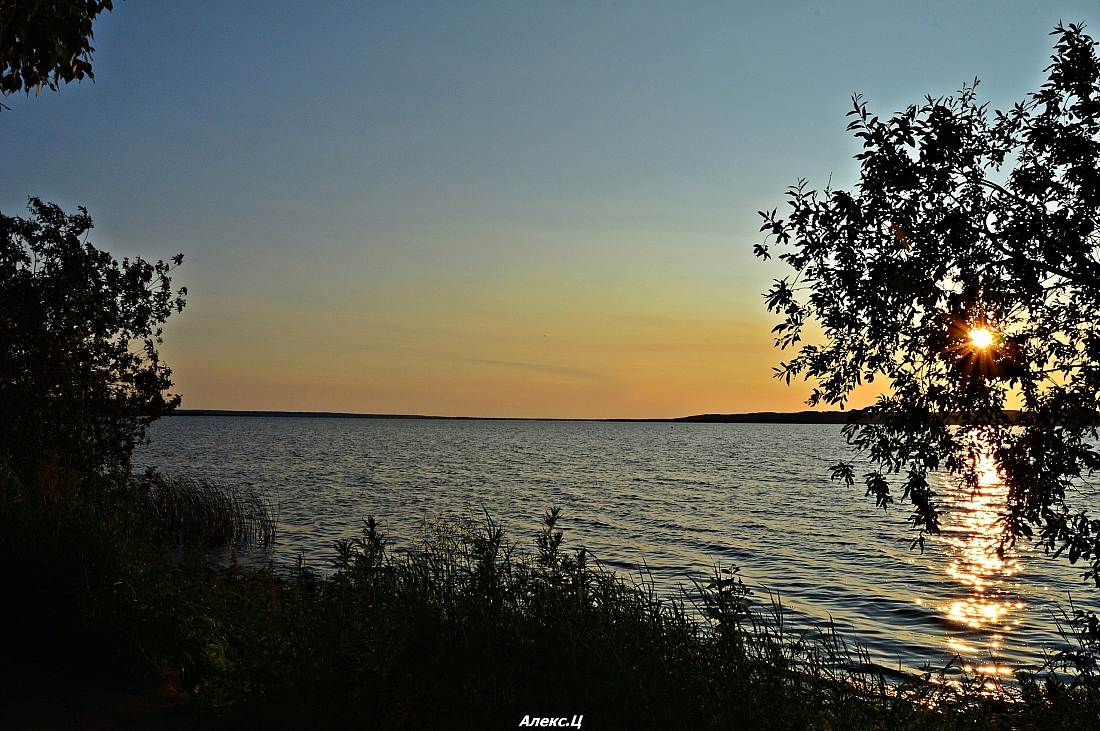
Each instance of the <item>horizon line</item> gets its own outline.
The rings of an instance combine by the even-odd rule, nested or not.
[[[475,420],[504,421],[550,421],[643,423],[847,423],[850,416],[859,410],[848,410],[781,412],[769,411],[723,414],[713,413],[661,418],[505,417],[481,416],[455,416],[412,414],[392,414],[309,411],[256,410],[198,409],[176,409],[167,416],[228,416],[251,417],[306,418],[387,419],[468,421]]]

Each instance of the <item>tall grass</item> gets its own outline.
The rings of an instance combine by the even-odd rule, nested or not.
[[[162,536],[176,545],[204,542],[212,546],[231,545],[242,547],[265,547],[273,543],[276,535],[277,521],[273,506],[259,492],[250,486],[224,487],[205,480],[151,473],[138,482],[147,489],[150,509]]]
[[[368,518],[362,537],[337,543],[333,575],[319,587],[302,570],[272,593],[255,576],[239,575],[234,586],[251,585],[250,611],[235,603],[216,616],[223,635],[212,655],[218,661],[199,670],[198,696],[247,717],[341,728],[515,728],[523,717],[584,715],[589,728],[794,729],[926,729],[1091,728],[1100,723],[1100,687],[1092,680],[1068,686],[1053,675],[1043,683],[1024,675],[1019,687],[991,687],[985,678],[940,671],[888,681],[858,648],[850,648],[831,628],[791,630],[777,604],[758,602],[733,569],[715,571],[711,580],[671,597],[658,597],[652,583],[635,583],[593,564],[583,550],[564,551],[558,513],[548,513],[531,553],[522,551],[488,515],[482,523],[435,523],[427,526],[417,547],[402,556],[390,553],[376,523]]]

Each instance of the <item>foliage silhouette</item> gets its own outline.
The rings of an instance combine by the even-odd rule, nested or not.
[[[43,86],[57,91],[59,83],[94,77],[91,64],[93,22],[100,12],[113,10],[113,0],[67,0],[46,2],[42,0],[0,0],[0,92],[7,96],[24,89],[29,94],[32,87],[37,95]]]
[[[1082,674],[1069,687],[1061,676],[1018,674],[1019,689],[949,667],[914,675],[898,673],[890,682],[864,651],[848,646],[832,627],[792,628],[780,602],[757,603],[735,569],[715,567],[711,578],[668,598],[657,595],[652,584],[621,577],[561,542],[563,515],[554,508],[546,513],[532,551],[513,542],[500,524],[486,514],[483,521],[428,522],[420,540],[402,554],[391,552],[376,520],[368,517],[361,537],[335,543],[334,573],[322,581],[305,570],[273,582],[270,572],[223,574],[216,585],[196,587],[204,612],[195,618],[181,611],[180,646],[196,648],[189,676],[199,687],[197,697],[239,718],[321,728],[514,728],[523,716],[584,714],[584,727],[636,729],[973,729],[1088,728],[1100,707],[1095,676]]]
[[[176,408],[181,397],[164,393],[172,386],[170,369],[159,359],[162,325],[173,311],[183,311],[185,290],[172,291],[169,271],[183,262],[180,254],[169,263],[124,259],[121,264],[86,240],[93,223],[85,209],[68,216],[58,206],[31,198],[29,219],[0,215],[0,463],[7,459],[15,475],[28,476],[47,463],[73,471],[91,490],[118,485],[129,478],[131,453],[152,421]]]
[[[846,437],[878,467],[864,476],[867,491],[883,509],[893,502],[890,483],[901,480],[922,548],[924,535],[940,530],[940,510],[927,477],[940,470],[976,489],[979,458],[992,456],[1007,488],[1002,549],[1020,537],[1034,538],[1049,550],[1089,564],[1085,577],[1100,586],[1100,522],[1065,502],[1072,482],[1100,466],[1095,444],[1100,394],[1100,66],[1093,41],[1080,25],[1059,26],[1047,82],[1008,112],[992,112],[976,99],[977,80],[954,96],[927,100],[882,120],[856,95],[849,128],[862,143],[859,180],[853,190],[811,190],[804,180],[789,190],[789,216],[763,211],[765,238],[754,253],[767,260],[775,247],[796,273],[776,282],[765,296],[768,308],[784,318],[774,329],[779,347],[798,346],[809,321],[820,323],[826,342],[801,345],[795,356],[775,370],[786,382],[799,375],[817,382],[808,403],[843,405],[858,385],[885,378],[889,392],[846,428]],[[856,476],[851,462],[836,465],[832,476],[852,485]],[[993,334],[986,346],[970,333],[984,329]]]

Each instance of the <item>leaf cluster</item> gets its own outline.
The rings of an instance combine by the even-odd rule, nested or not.
[[[55,91],[61,82],[93,78],[91,62],[93,30],[93,22],[100,12],[113,10],[113,0],[0,0],[0,92],[7,96],[24,89],[28,94],[33,87],[37,96],[43,85]]]

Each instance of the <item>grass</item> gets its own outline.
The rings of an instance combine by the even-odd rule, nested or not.
[[[161,475],[152,471],[137,482],[138,488],[147,494],[152,517],[162,534],[162,538],[178,545],[193,545],[201,543],[245,547],[268,547],[275,540],[277,519],[270,503],[257,491],[249,486],[231,488],[217,485],[207,480]]]
[[[929,673],[890,682],[829,628],[794,630],[786,625],[781,611],[751,594],[733,569],[716,569],[711,581],[672,597],[658,597],[651,583],[635,583],[593,564],[583,550],[565,550],[558,511],[548,512],[541,533],[529,549],[514,544],[495,521],[429,524],[411,552],[391,554],[378,524],[368,518],[361,536],[335,544],[331,574],[324,581],[302,566],[288,576],[232,565],[216,573],[207,568],[205,549],[212,534],[227,540],[264,533],[211,530],[204,516],[225,506],[204,482],[132,491],[107,503],[83,500],[65,485],[65,475],[51,475],[30,487],[0,479],[0,566],[6,589],[17,588],[19,601],[7,601],[9,619],[25,618],[31,593],[55,609],[52,621],[68,620],[87,647],[85,663],[110,656],[171,679],[211,713],[277,728],[515,728],[525,717],[584,717],[584,728],[801,729],[983,729],[1098,728],[1100,685],[1088,668],[1074,676],[1021,676],[1017,686],[988,689],[983,678]],[[203,516],[198,527],[169,523],[184,515]],[[197,508],[176,509],[175,498],[208,501]],[[180,538],[193,540],[180,562]]]

